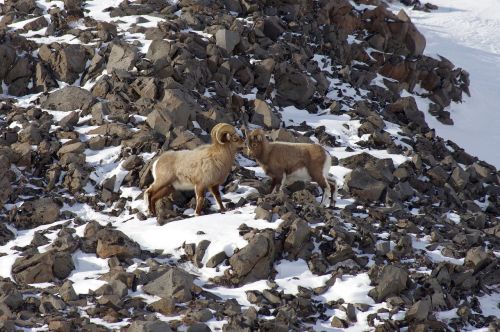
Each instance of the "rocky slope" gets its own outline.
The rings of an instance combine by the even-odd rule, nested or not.
[[[144,331],[205,331],[221,329],[225,331],[352,330],[452,330],[482,328],[498,329],[500,233],[499,218],[500,175],[497,169],[437,135],[426,123],[427,114],[451,126],[453,116],[445,108],[469,92],[469,74],[443,57],[437,59],[424,55],[426,40],[403,11],[395,13],[382,1],[265,1],[235,0],[213,1],[63,1],[7,0],[0,4],[0,188],[0,276],[0,330],[101,331],[113,330]],[[208,141],[210,129],[218,122],[229,122],[238,126],[245,122],[268,129],[273,140],[322,143],[335,158],[331,171],[342,188],[335,210],[318,206],[319,191],[313,185],[293,184],[286,192],[270,195],[260,167],[241,155],[223,190],[229,213],[216,214],[212,200],[207,198],[205,217],[192,218],[193,193],[177,193],[159,203],[159,219],[147,217],[141,191],[151,183],[150,162],[159,150],[192,148]],[[428,11],[434,6],[407,2]]]

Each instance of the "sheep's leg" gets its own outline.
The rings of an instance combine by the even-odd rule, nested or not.
[[[281,185],[280,183],[279,191],[281,191],[281,193],[284,189],[286,184],[286,174],[287,173],[283,172],[283,176],[281,180]]]
[[[272,180],[270,193],[273,194],[275,193],[276,188],[281,181],[282,180],[274,177],[273,176]]]
[[[170,194],[174,189],[171,185],[167,185],[158,189],[151,195],[149,205],[150,212],[154,215],[156,215],[156,204],[158,200]]]
[[[220,211],[221,212],[222,212],[226,211],[222,202],[220,193],[218,185],[210,187],[210,190],[212,194],[215,198],[219,207]]]
[[[312,176],[312,180],[318,183],[318,184],[322,189],[323,193],[322,196],[321,205],[323,205],[327,207],[329,207],[331,202],[330,200],[331,192],[331,188],[327,178],[321,173],[322,174],[311,174]]]
[[[337,190],[338,190],[337,186],[336,181],[328,179],[328,182],[333,189],[331,195],[330,200],[331,198],[331,206],[335,208],[337,196]]]
[[[196,187],[195,185],[196,204],[195,215],[201,215],[201,211],[203,207],[204,200],[205,188],[197,185]]]

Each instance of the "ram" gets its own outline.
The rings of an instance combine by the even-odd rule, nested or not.
[[[144,199],[151,214],[156,215],[156,202],[163,197],[168,195],[175,190],[194,190],[196,197],[196,215],[200,215],[203,207],[204,196],[207,189],[213,194],[221,211],[225,210],[220,196],[219,185],[225,182],[231,170],[237,152],[245,147],[244,140],[238,134],[232,125],[225,123],[215,125],[211,132],[212,142],[192,150],[168,151],[161,154],[152,166],[153,182],[145,192]]]
[[[317,182],[322,189],[323,193],[321,204],[326,206],[335,205],[337,193],[337,187],[336,183],[333,179],[329,178],[328,174],[331,164],[331,157],[327,151],[321,146],[317,144],[299,143],[271,142],[268,141],[262,129],[256,129],[249,133],[246,131],[247,143],[247,151],[249,156],[255,159],[272,181],[271,192],[274,192],[278,184],[281,191],[286,184],[296,181],[312,181]]]

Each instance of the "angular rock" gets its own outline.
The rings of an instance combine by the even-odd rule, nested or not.
[[[237,284],[244,284],[267,278],[268,278],[275,258],[276,252],[274,241],[274,232],[270,230],[265,230],[265,231],[256,235],[249,241],[248,245],[243,248],[232,256],[229,260],[229,262],[234,272]]]
[[[232,31],[225,29],[221,29],[216,32],[215,36],[216,40],[216,45],[221,48],[225,50],[228,54],[232,53],[235,47],[240,41],[240,36],[238,32]]]
[[[193,286],[193,277],[186,272],[178,268],[175,267],[170,269],[157,278],[145,285],[142,289],[148,294],[155,295],[166,299],[173,298],[180,302],[186,302],[191,300],[192,298],[191,290]]]
[[[368,174],[368,172],[362,168],[359,167],[355,169],[345,177],[344,187],[352,194],[366,201],[377,201],[381,200],[383,194],[387,187],[386,183],[377,180]]]
[[[272,108],[263,100],[257,98],[254,102],[255,108],[250,122],[257,125],[272,129],[278,129],[280,126],[280,119],[277,114],[273,112]]]
[[[159,320],[153,321],[139,321],[137,320],[132,322],[132,324],[128,327],[127,332],[170,332],[172,331],[168,323]]]
[[[27,284],[49,282],[67,278],[75,267],[70,253],[49,251],[47,252],[18,258],[12,266],[12,273],[14,280],[18,283]]]
[[[114,70],[123,70],[128,71],[132,70],[135,66],[136,62],[138,58],[138,51],[136,47],[124,43],[122,44],[115,44],[112,46],[110,54],[108,60],[106,68],[109,74]]]
[[[70,86],[66,86],[66,87],[51,93],[47,96],[41,97],[41,107],[47,109],[61,111],[65,111],[86,110],[95,103],[95,99],[90,92],[84,89],[78,87]]]
[[[19,209],[13,220],[17,227],[22,228],[32,228],[40,225],[52,223],[59,219],[61,205],[53,199],[48,197],[44,197],[31,201],[24,202]]]
[[[386,300],[389,296],[398,295],[407,288],[407,283],[409,279],[409,276],[407,271],[399,267],[391,265],[387,265],[383,267],[378,284],[375,288],[368,294],[378,302]]]

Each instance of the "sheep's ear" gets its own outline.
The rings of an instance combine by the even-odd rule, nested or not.
[[[256,138],[258,142],[262,142],[263,140],[263,135],[259,135],[257,136],[256,137]]]
[[[221,139],[222,142],[225,143],[229,142],[231,139],[231,135],[228,133],[227,133],[223,135]]]

